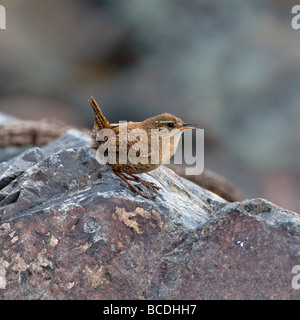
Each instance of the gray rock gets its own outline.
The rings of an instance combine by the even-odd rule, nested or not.
[[[88,146],[91,144],[91,140],[89,136],[79,131],[74,129],[70,129],[64,134],[59,137],[46,145],[42,147],[42,151],[45,157],[48,157],[53,154],[61,150],[69,148],[74,148],[79,147]]]
[[[14,180],[21,175],[28,169],[35,164],[42,160],[44,157],[40,149],[36,147],[25,151],[18,156],[12,159],[7,162],[0,163],[0,190],[7,186],[10,182]]]
[[[0,190],[0,267],[5,269],[6,290],[0,290],[0,299],[300,299],[300,293],[292,287],[292,268],[299,263],[300,219],[298,214],[285,210],[263,199],[248,200],[241,202],[229,203],[212,193],[177,175],[171,170],[163,166],[149,173],[140,175],[144,179],[154,182],[161,187],[155,200],[145,199],[120,186],[120,182],[109,167],[99,165],[95,158],[95,153],[88,147],[74,147],[58,151],[46,158],[40,156],[39,149],[32,149],[27,155],[14,159],[10,165],[16,166],[27,159],[31,165],[6,185]],[[58,141],[68,140],[68,148],[72,143],[72,139],[78,139],[78,135],[68,132],[69,138],[61,138],[41,151],[49,154]]]
[[[24,147],[10,147],[4,148],[0,150],[0,163],[9,161],[12,158],[17,156],[23,152],[31,148],[30,146],[26,146]]]
[[[64,202],[73,205],[75,199],[82,201],[97,196],[97,192],[103,194],[103,197],[109,197],[116,193],[121,198],[132,200],[143,203],[151,204],[152,202],[133,194],[123,187],[120,186],[119,181],[108,166],[100,166],[95,158],[95,152],[87,147],[64,149],[41,161],[36,165],[30,168],[23,174],[15,179],[14,183],[11,183],[2,189],[0,193],[1,205],[0,214],[3,221],[14,218],[46,210],[54,204]],[[172,192],[160,192],[161,196],[157,200],[160,204],[172,217],[174,223],[182,224],[187,228],[192,228],[198,223],[204,223],[207,219],[207,213],[210,209],[200,197],[207,198],[210,193],[187,181],[183,181],[169,169],[162,167],[162,168],[150,174],[141,175],[144,179],[156,182],[165,191],[171,186]],[[186,199],[187,193],[191,202],[186,203]],[[221,199],[217,195],[214,199]]]
[[[13,123],[17,121],[18,119],[14,117],[1,112],[0,113],[0,124],[4,124]]]

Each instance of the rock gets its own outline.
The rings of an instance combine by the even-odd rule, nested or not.
[[[29,146],[26,146],[22,147],[7,147],[0,150],[0,163],[5,162],[27,150],[31,147]]]
[[[44,157],[40,149],[36,147],[25,151],[20,155],[14,158],[7,162],[0,163],[0,190],[7,186],[10,182],[14,180],[21,175],[28,169],[35,164],[43,159]]]
[[[3,162],[7,161],[12,158],[18,155],[28,149],[30,147],[26,146],[22,147],[13,146],[11,147],[7,147],[0,150],[0,163]],[[0,112],[0,125],[5,124],[10,124],[18,121],[18,119],[9,115]]]
[[[48,157],[57,152],[64,149],[71,148],[87,146],[91,145],[91,140],[89,136],[80,132],[79,131],[74,129],[69,129],[66,133],[62,135],[58,138],[49,143],[42,148],[44,156]]]
[[[18,119],[12,116],[0,112],[0,124],[4,124],[13,123],[17,121],[18,121]]]
[[[171,170],[163,166],[147,174],[140,175],[145,179],[154,182],[161,187],[155,200],[145,199],[120,186],[120,182],[109,167],[99,165],[92,150],[86,146],[87,138],[72,130],[43,148],[33,148],[4,165],[1,177],[8,176],[12,179],[3,185],[0,192],[0,269],[5,270],[6,289],[0,289],[0,299],[249,299],[300,299],[299,291],[292,288],[292,268],[299,263],[300,218],[297,214],[278,207],[264,199],[246,200],[242,202],[229,203],[218,196],[177,175]],[[68,148],[63,148],[63,140]]]

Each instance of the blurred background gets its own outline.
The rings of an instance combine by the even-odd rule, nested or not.
[[[291,8],[300,1],[278,0],[143,0],[30,0],[0,1],[6,9],[6,30],[0,30],[0,111],[24,119],[57,118],[69,124],[81,127],[92,127],[92,113],[87,101],[91,94],[100,102],[104,113],[110,121],[127,120],[139,121],[162,112],[169,112],[189,122],[200,124],[205,130],[205,167],[225,176],[239,187],[247,198],[262,197],[290,210],[300,212],[300,162],[299,158],[300,98],[300,31],[293,30]]]

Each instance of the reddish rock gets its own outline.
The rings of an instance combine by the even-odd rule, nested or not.
[[[263,199],[255,199],[242,202],[230,203],[192,183],[179,177],[169,169],[162,167],[148,174],[142,174],[144,178],[157,183],[162,189],[155,200],[145,199],[120,186],[118,179],[109,168],[99,166],[92,151],[86,147],[64,149],[49,156],[51,149],[49,145],[32,154],[49,154],[32,160],[32,166],[21,171],[0,192],[0,266],[5,276],[5,289],[0,288],[0,299],[300,299],[300,291],[292,288],[292,266],[299,264],[300,222],[299,215],[280,208]],[[23,158],[22,154],[13,161],[18,169],[17,163]]]

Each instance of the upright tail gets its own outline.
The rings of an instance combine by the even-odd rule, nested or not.
[[[94,114],[95,126],[97,126],[98,130],[106,128],[110,129],[110,124],[103,114],[100,108],[95,99],[91,96],[91,100],[89,100],[89,102],[92,107],[94,111]]]

